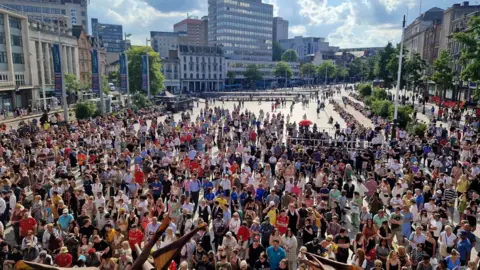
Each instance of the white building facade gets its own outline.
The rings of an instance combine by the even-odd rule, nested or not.
[[[282,46],[284,50],[292,49],[296,51],[300,59],[304,59],[307,55],[314,54],[320,51],[322,52],[331,51],[337,52],[340,49],[337,47],[329,46],[329,42],[325,42],[325,38],[317,37],[307,37],[297,36],[291,39],[278,40]]]
[[[180,61],[180,74],[181,90],[191,92],[210,91],[223,89],[226,75],[225,60],[224,54],[222,48],[217,46],[200,46],[180,45],[178,51],[178,57]]]
[[[38,24],[34,22],[30,22],[28,27],[29,37],[28,42],[31,67],[33,92],[32,93],[32,107],[43,108],[43,93],[42,84],[44,82],[47,102],[51,102],[51,98],[55,95],[55,85],[52,52],[52,45],[60,42],[62,54],[62,68],[65,74],[74,74],[79,80],[80,78],[78,43],[76,37],[72,35],[71,31],[67,28],[60,28],[60,35],[56,25],[46,24]]]
[[[241,80],[245,79],[244,73],[249,65],[253,64],[257,66],[258,70],[262,73],[263,81],[264,86],[261,82],[257,82],[257,86],[262,87],[276,87],[278,79],[284,79],[284,77],[277,77],[274,72],[278,62],[268,61],[252,61],[244,60],[226,59],[226,66],[227,72],[232,70],[235,75],[235,80]],[[300,68],[300,62],[288,62],[289,65],[293,73],[292,77],[288,80],[294,80],[301,79]]]

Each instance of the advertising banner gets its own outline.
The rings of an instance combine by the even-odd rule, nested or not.
[[[91,51],[92,69],[92,92],[95,94],[100,94],[99,75],[98,56],[98,52],[97,50],[93,50]]]
[[[55,97],[61,100],[62,96],[62,91],[63,81],[62,74],[61,57],[59,44],[53,44],[52,48],[53,66],[54,70],[55,90]]]

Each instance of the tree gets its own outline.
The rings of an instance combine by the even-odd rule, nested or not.
[[[311,78],[315,77],[316,69],[315,65],[312,63],[306,63],[302,65],[301,64],[300,70],[301,74],[308,79],[310,82]]]
[[[293,75],[292,69],[291,68],[289,64],[283,61],[277,63],[274,70],[274,74],[276,77],[280,77],[290,79]]]
[[[77,119],[87,119],[94,116],[96,113],[98,109],[97,110],[97,106],[94,102],[88,101],[86,102],[80,102],[75,105],[75,115]]]
[[[346,81],[346,77],[348,76],[348,71],[345,67],[341,66],[335,66],[335,72],[334,72],[336,80],[338,81],[342,80],[343,82],[344,78]]]
[[[432,76],[432,79],[443,92],[442,96],[445,98],[447,89],[451,87],[453,78],[452,72],[450,64],[451,60],[450,54],[445,50],[441,52],[439,57],[434,61],[433,66],[434,72]]]
[[[136,92],[132,97],[132,102],[135,107],[139,109],[145,108],[151,106],[152,104],[152,103],[147,97],[144,93],[140,92]]]
[[[329,78],[330,79],[335,77],[335,65],[330,61],[325,61],[317,67],[317,74],[319,78],[319,82],[323,81],[327,82]]]
[[[118,87],[120,86],[120,78],[119,65],[116,66],[118,66],[118,70],[113,71],[108,74],[108,78],[109,82],[115,83],[113,84]]]
[[[299,58],[298,54],[295,50],[291,49],[289,49],[282,53],[281,60],[285,62],[297,62]]]
[[[233,84],[236,76],[235,72],[234,72],[231,70],[230,69],[227,73],[227,76],[229,84]]]
[[[104,93],[104,94],[108,94],[110,92],[110,88],[109,83],[107,78],[104,74],[100,75],[102,76],[102,89]]]
[[[394,51],[391,53],[389,61],[387,62],[386,69],[387,69],[389,74],[394,82],[397,82],[398,70],[399,62],[398,62],[400,51],[400,44],[398,44]],[[400,90],[404,87],[406,80],[405,81],[406,76],[405,67],[406,60],[405,60],[407,52],[406,48],[404,46],[403,50],[402,63],[402,69],[400,81]]]
[[[247,67],[245,73],[244,71],[244,76],[247,82],[250,86],[250,87],[254,88],[256,84],[256,82],[263,79],[262,75],[256,64],[249,64]]]
[[[362,75],[362,66],[364,65],[363,61],[359,58],[354,58],[348,65],[348,76],[351,78],[355,78],[355,80],[357,80],[361,79]]]
[[[285,51],[281,45],[278,41],[274,41],[276,42],[273,42],[272,49],[273,53],[272,54],[272,60],[275,61],[281,61],[282,55],[284,52]]]
[[[419,86],[422,80],[422,74],[426,67],[426,61],[422,59],[419,53],[415,53],[406,61],[405,66],[405,72],[409,82],[411,82],[412,90],[415,91],[417,87],[418,86]]]
[[[381,88],[375,87],[372,94],[372,97],[377,100],[386,100],[388,95],[385,89]]]
[[[371,95],[372,95],[372,89],[371,85],[366,83],[367,84],[360,84],[358,87],[358,91],[362,97],[367,97]]]
[[[383,80],[385,84],[385,86],[391,86],[392,76],[387,68],[387,65],[390,60],[392,55],[395,51],[395,50],[390,42],[389,42],[383,50],[379,51],[376,58],[373,75],[379,79]]]
[[[459,61],[463,68],[461,74],[461,79],[464,81],[476,82],[477,86],[474,92],[473,99],[477,101],[480,99],[480,92],[479,88],[480,82],[480,44],[477,42],[480,38],[480,16],[472,16],[468,22],[468,26],[467,31],[454,33],[453,37],[457,41],[464,46],[460,53]]]
[[[161,92],[164,88],[164,78],[161,72],[161,65],[160,61],[159,54],[150,47],[142,46],[133,46],[128,50],[128,54],[129,64],[128,62],[130,92],[133,93],[139,92],[143,92],[142,87],[142,62],[141,58],[148,50],[149,60],[150,88],[151,94],[157,94]]]
[[[81,84],[80,82],[75,75],[71,73],[68,73],[64,75],[65,85],[66,90],[69,95],[77,92],[84,89],[81,89]]]

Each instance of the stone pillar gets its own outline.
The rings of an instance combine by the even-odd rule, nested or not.
[[[45,48],[45,67],[46,65],[45,71],[46,83],[50,84],[50,85],[54,84],[53,79],[52,65],[52,61],[51,57],[52,57],[51,45],[50,43],[46,43],[44,44]]]
[[[65,45],[61,45],[62,49],[62,68],[64,72],[64,74],[67,74],[68,72],[68,63],[67,58],[66,47]]]
[[[8,81],[13,82],[14,82],[15,85],[14,68],[12,54],[11,42],[11,38],[9,20],[9,16],[8,14],[4,14],[4,20],[5,40],[5,46],[7,55],[8,73]],[[28,39],[25,43],[26,45],[27,43]],[[26,54],[25,57],[27,56]]]

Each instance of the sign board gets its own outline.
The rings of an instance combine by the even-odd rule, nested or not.
[[[99,95],[100,93],[99,76],[98,57],[98,52],[97,50],[93,50],[91,51],[92,71],[92,92]]]
[[[147,55],[142,55],[142,90],[147,91],[148,89],[148,78],[147,63],[148,59]]]
[[[52,49],[53,67],[54,71],[55,91],[55,95],[59,100],[62,96],[62,88],[63,84],[62,71],[61,61],[60,46],[59,44],[53,44]]]

